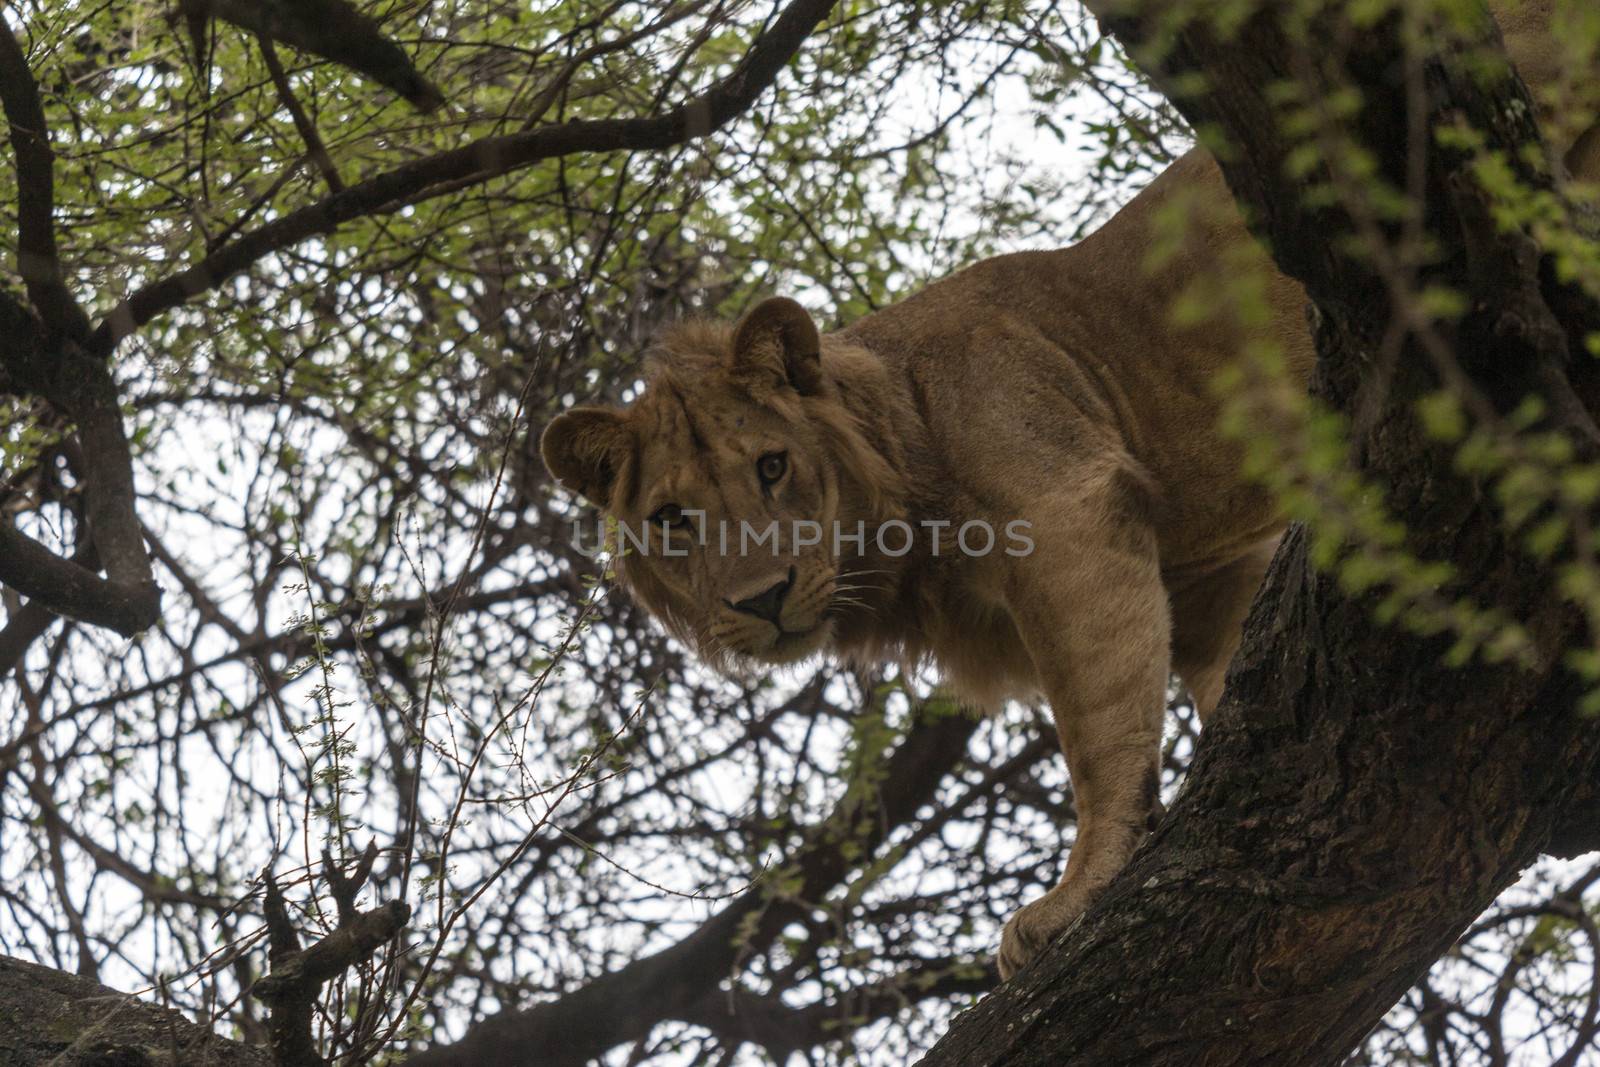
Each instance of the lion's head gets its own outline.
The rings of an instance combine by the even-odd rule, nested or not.
[[[815,653],[830,641],[837,621],[863,602],[866,583],[853,575],[861,556],[851,535],[897,514],[903,492],[894,449],[878,428],[871,436],[845,404],[828,364],[833,360],[871,361],[862,351],[844,345],[826,355],[814,323],[796,302],[776,297],[760,304],[733,328],[700,322],[679,326],[665,337],[640,398],[625,409],[580,407],[558,416],[543,432],[540,451],[551,474],[617,520],[618,575],[635,597],[710,663],[732,670],[745,661],[788,663]]]

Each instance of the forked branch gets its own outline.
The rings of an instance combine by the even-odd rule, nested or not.
[[[269,873],[266,880],[265,915],[268,929],[271,972],[256,982],[250,994],[269,1006],[270,1050],[277,1067],[326,1067],[327,1061],[318,1051],[312,1026],[315,1008],[323,985],[348,969],[363,963],[398,934],[409,920],[412,909],[402,900],[392,900],[366,912],[356,910],[355,898],[369,876],[377,852],[375,842],[367,848],[350,876],[345,876],[334,858],[324,850],[323,876],[334,895],[340,920],[336,929],[303,950],[279,886]]]

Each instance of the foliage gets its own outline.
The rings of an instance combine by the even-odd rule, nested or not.
[[[255,1041],[266,1031],[248,986],[264,971],[262,874],[276,874],[305,930],[331,930],[334,905],[313,880],[318,853],[380,842],[369,902],[403,897],[416,906],[406,945],[331,986],[318,1027],[326,1050],[352,1063],[462,1029],[503,1007],[560,1001],[735,914],[722,972],[677,974],[697,995],[617,1036],[616,1062],[909,1062],[960,1006],[993,982],[987,964],[1004,916],[1055,879],[1070,833],[1071,790],[1042,710],[1018,706],[979,724],[943,705],[923,679],[818,668],[767,679],[710,678],[609,588],[574,536],[593,543],[592,519],[546,482],[524,439],[573,398],[625,395],[654,330],[681,314],[732,314],[772,290],[799,294],[821,317],[845,322],[983,254],[1075,239],[1184,148],[1186,134],[1076,6],[1063,0],[847,0],[749,111],[717,133],[658,151],[573,152],[491,176],[441,181],[262,258],[238,276],[190,278],[195,297],[127,333],[111,363],[136,460],[137,508],[167,596],[160,624],[132,641],[67,620],[36,641],[1,687],[0,808],[0,949],[165,994]],[[746,0],[508,2],[504,0],[408,0],[366,5],[448,99],[426,116],[349,70],[281,46],[278,80],[256,38],[218,21],[200,54],[170,4],[32,0],[7,12],[39,86],[55,151],[56,236],[68,281],[94,320],[116,323],[127,298],[251,233],[423,159],[564,121],[656,114],[727,75],[776,13]],[[1372,1043],[1372,1063],[1450,1062],[1486,1017],[1473,979],[1512,959],[1515,989],[1548,1012],[1551,1046],[1595,1023],[1567,986],[1594,966],[1592,872],[1543,870],[1416,993]],[[60,411],[22,389],[0,389],[0,511],[65,556],[79,545],[86,471]],[[1519,474],[1531,438],[1496,436],[1484,451],[1503,484],[1518,508],[1594,499],[1584,472],[1549,462]],[[917,792],[889,814],[884,761],[925,756]],[[1165,788],[1176,788],[1194,748],[1194,726],[1177,696]],[[1261,469],[1333,477],[1338,449]],[[1441,406],[1434,419],[1464,441],[1485,430]],[[1393,547],[1360,520],[1342,545]],[[1548,217],[1549,204],[1507,193],[1505,210]],[[1570,241],[1573,277],[1590,277],[1589,247]],[[1400,560],[1396,588],[1433,574]],[[1312,511],[1343,493],[1310,482]],[[16,171],[4,171],[0,199],[17,203]],[[23,609],[7,591],[8,627]]]

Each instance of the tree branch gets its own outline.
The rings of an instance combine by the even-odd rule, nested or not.
[[[258,34],[258,44],[281,103],[288,112],[306,147],[308,156],[322,175],[331,193],[338,194],[346,187],[314,124],[301,106],[279,58],[271,38],[263,34]]]
[[[0,679],[19,667],[32,644],[42,636],[59,616],[35,600],[22,605],[8,616],[4,628],[0,630]],[[0,584],[5,584],[0,578]]]
[[[905,1011],[908,1005],[917,1001],[986,993],[994,987],[997,977],[987,961],[945,959],[924,961],[886,980],[849,991],[842,999],[793,1008],[777,995],[758,995],[743,989],[710,991],[681,1018],[714,1032],[727,1048],[746,1042],[760,1045],[774,1063],[788,1063],[794,1055],[840,1040],[840,1036]]]
[[[159,619],[161,597],[143,541],[142,529],[136,514],[131,451],[123,429],[119,400],[107,364],[67,336],[51,335],[21,303],[0,290],[0,333],[8,342],[0,351],[0,359],[14,387],[44,397],[74,420],[80,447],[86,533],[80,535],[80,547],[92,553],[65,560],[13,527],[0,522],[0,581],[54,614],[68,616],[130,636],[149,628]],[[102,580],[94,571],[103,565],[108,578]]]
[[[18,632],[19,639],[25,632],[42,632],[53,616],[66,616],[131,637],[147,629],[159,616],[157,608],[153,611],[153,586],[127,585],[103,579],[85,567],[57,555],[14,527],[0,525],[0,582],[31,599],[28,608],[37,605],[51,617],[34,617],[30,625]]]
[[[5,1008],[6,1028],[0,1035],[0,1062],[22,1064],[136,1064],[181,1063],[188,1067],[270,1067],[270,1059],[262,1050],[221,1037],[172,1011],[81,977],[0,954],[0,1002]]]
[[[383,946],[393,941],[410,919],[411,909],[403,900],[393,900],[363,913],[355,908],[355,898],[369,876],[377,852],[375,842],[363,853],[350,877],[345,877],[328,849],[323,852],[323,875],[335,897],[340,921],[336,929],[303,950],[279,888],[270,874],[266,876],[265,915],[269,938],[270,973],[255,982],[250,994],[270,1006],[270,1045],[276,1067],[326,1067],[327,1061],[318,1051],[312,1031],[313,1016],[322,986],[349,968],[366,962]]]
[[[735,70],[705,92],[661,115],[623,119],[577,120],[485,139],[381,173],[238,237],[188,269],[144,287],[121,303],[97,328],[94,348],[102,353],[158,315],[216,287],[263,258],[361,217],[392,212],[423,197],[432,186],[468,178],[483,181],[544,160],[574,153],[665,149],[711,133],[746,111],[775,79],[838,0],[795,0],[754,44]]]
[[[49,145],[48,129],[38,91],[19,43],[6,24],[0,20],[0,98],[8,123],[17,168],[18,222],[18,267],[30,299],[47,326],[81,343],[89,334],[89,322],[64,282],[56,246],[53,222],[53,153]]]
[[[441,107],[445,101],[439,90],[420,74],[405,51],[384,36],[378,24],[344,0],[181,0],[191,26],[207,17],[216,17],[269,39],[274,39],[348,67],[390,89],[425,113]]]
[[[92,840],[61,814],[56,800],[45,783],[45,774],[38,774],[27,781],[27,787],[46,826],[70,841],[78,848],[100,869],[117,875],[136,889],[151,903],[174,903],[221,912],[230,910],[235,906],[233,902],[180,888],[177,879],[141,869],[118,853]],[[43,728],[30,723],[29,736],[35,736]]]

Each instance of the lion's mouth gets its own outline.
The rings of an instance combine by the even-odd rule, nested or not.
[[[771,645],[757,657],[771,662],[791,662],[805,657],[817,651],[826,639],[830,623],[823,621],[812,626],[798,630],[779,630]]]

